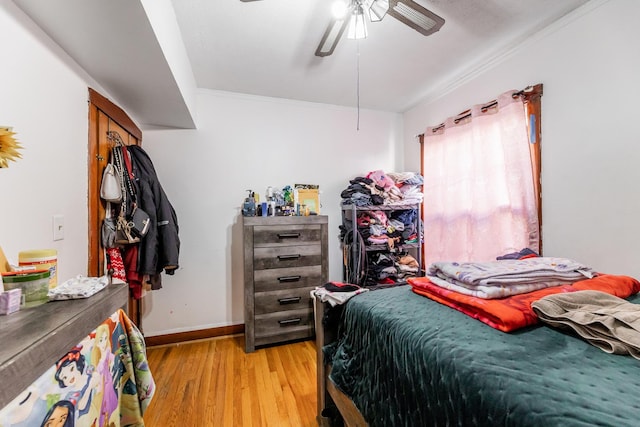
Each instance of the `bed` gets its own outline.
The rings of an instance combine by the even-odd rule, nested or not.
[[[638,426],[640,417],[640,361],[628,356],[608,354],[576,336],[542,324],[531,325],[508,333],[503,332],[449,307],[413,292],[411,286],[405,285],[361,294],[350,299],[345,305],[334,309],[316,299],[316,332],[318,348],[318,421],[320,425],[360,425],[383,426]],[[640,295],[628,297],[629,302],[640,304]]]

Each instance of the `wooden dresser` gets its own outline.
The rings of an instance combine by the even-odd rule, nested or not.
[[[312,301],[310,291],[326,282],[328,277],[328,216],[312,216],[243,217],[245,306],[245,352],[254,352],[255,347],[297,339],[314,337],[314,321]]]

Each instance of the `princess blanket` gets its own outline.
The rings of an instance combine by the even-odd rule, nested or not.
[[[144,426],[143,415],[155,391],[155,384],[148,367],[143,336],[122,310],[118,310],[76,346],[71,349],[29,387],[0,411],[0,427],[61,426],[65,427],[92,426]],[[8,383],[2,387],[11,387]]]
[[[430,265],[427,275],[432,283],[447,289],[480,298],[500,298],[554,286],[566,284],[593,277],[592,269],[571,259],[550,257],[535,257],[519,260],[503,260],[491,262],[470,262],[466,263],[448,262],[438,262]]]

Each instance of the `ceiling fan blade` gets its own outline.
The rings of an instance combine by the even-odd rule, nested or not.
[[[445,21],[443,18],[430,11],[412,0],[389,0],[389,9],[387,13],[417,31],[426,36],[438,31],[444,25]]]
[[[348,20],[344,18],[342,19],[333,19],[329,24],[315,52],[315,56],[324,57],[331,55],[335,49],[347,26]]]
[[[389,8],[389,0],[365,0],[365,3],[368,9],[369,17],[371,22],[377,22],[382,20],[387,13]]]

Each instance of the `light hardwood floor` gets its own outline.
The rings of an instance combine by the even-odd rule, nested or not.
[[[144,416],[146,427],[163,427],[248,426],[307,427],[316,426],[316,348],[313,340],[259,349],[249,354],[244,353],[244,337],[241,335],[147,348],[148,360],[157,388],[151,403]]]

